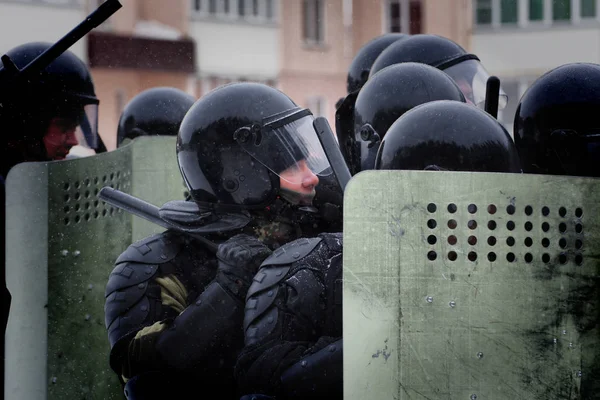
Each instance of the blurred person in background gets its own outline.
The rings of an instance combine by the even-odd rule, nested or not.
[[[425,34],[411,35],[405,40],[394,43],[386,48],[376,59],[370,71],[370,78],[384,68],[394,64],[409,62],[423,63],[439,69],[446,73],[457,83],[468,102],[483,109],[485,101],[487,81],[490,75],[475,54],[471,54],[452,40],[438,35]],[[505,109],[508,99],[506,94],[501,88],[499,98],[499,109]]]
[[[137,137],[153,135],[160,136],[176,136],[182,121],[188,111],[194,103],[196,99],[192,96],[179,89],[171,87],[155,87],[144,91],[136,95],[125,107],[119,119],[117,135],[117,147],[121,147]]]
[[[525,173],[575,176],[600,177],[600,127],[597,121],[600,108],[600,65],[589,63],[573,63],[563,65],[549,71],[537,79],[526,91],[519,102],[514,121],[514,139],[522,161]]]
[[[38,75],[33,78],[26,88],[18,93],[5,104],[0,112],[0,127],[4,148],[8,150],[2,161],[1,174],[5,180],[10,168],[21,162],[64,160],[74,146],[80,145],[92,151],[99,147],[99,138],[97,133],[99,100],[96,96],[91,75],[85,63],[71,52],[67,50]],[[21,45],[6,53],[18,68],[22,68],[50,47],[52,44],[35,42]]]
[[[363,170],[373,169],[377,150],[389,127],[403,114],[418,105],[437,100],[452,100],[465,102],[465,97],[455,82],[446,74],[438,69],[425,64],[415,63],[403,63],[389,66],[370,77],[359,92],[354,105],[352,115],[345,119],[339,121],[337,133],[341,150],[346,157],[351,173],[355,174]]]
[[[26,162],[64,160],[74,146],[81,145],[93,153],[93,148],[98,147],[99,138],[97,134],[98,99],[95,94],[93,82],[89,71],[85,64],[71,52],[67,50],[41,72],[31,78],[23,89],[15,92],[13,97],[3,101],[0,108],[0,135],[2,142],[3,155],[1,159],[0,176],[2,191],[2,226],[1,230],[2,262],[1,278],[2,282],[2,366],[0,372],[4,383],[4,348],[6,327],[12,298],[6,286],[5,263],[5,182],[10,169],[19,163]],[[18,46],[7,52],[11,60],[20,70],[50,47],[50,43],[33,42]]]

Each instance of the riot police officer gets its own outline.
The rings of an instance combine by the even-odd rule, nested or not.
[[[349,67],[347,77],[347,93],[346,97],[340,98],[336,104],[336,131],[339,132],[342,128],[338,125],[351,119],[354,105],[358,92],[366,82],[369,77],[370,70],[374,62],[381,53],[394,42],[405,39],[409,35],[398,33],[388,33],[374,38],[367,43],[361,48],[353,59]],[[347,154],[343,153],[344,157]]]
[[[494,118],[480,109],[455,101],[435,101],[418,106],[407,112],[392,124],[380,145],[375,162],[375,170],[422,170],[445,171],[498,172],[521,173],[521,165],[515,145],[505,128]]]
[[[469,103],[474,104],[483,109],[485,101],[487,80],[490,76],[476,55],[469,53],[459,45],[451,40],[441,36],[428,34],[412,35],[405,40],[399,41],[389,46],[377,57],[370,71],[370,78],[384,68],[394,64],[409,62],[416,62],[430,65],[447,73],[459,86]],[[505,108],[508,99],[505,93],[501,88],[499,102],[499,109]]]
[[[560,66],[546,73],[536,80],[523,95],[517,108],[514,123],[514,138],[526,173],[596,177],[600,176],[600,130],[597,121],[597,111],[600,104],[600,65],[587,63],[573,63]]]
[[[358,52],[352,61],[349,67],[347,77],[347,96],[339,99],[336,105],[336,122],[340,115],[351,114],[357,93],[367,81],[372,64],[382,51],[391,44],[397,41],[408,37],[408,35],[399,33],[388,33],[374,38],[364,45]],[[320,206],[321,215],[319,229],[324,232],[336,232],[341,230],[343,225],[342,217],[343,209],[343,193],[334,176],[330,175],[321,180],[315,199],[315,204]]]
[[[50,63],[43,71],[30,77],[28,85],[15,91],[8,99],[4,99],[0,105],[0,134],[4,151],[0,161],[0,174],[2,226],[0,239],[2,250],[1,254],[2,266],[0,273],[2,281],[2,364],[0,374],[4,383],[4,354],[5,332],[12,298],[6,286],[5,273],[5,186],[4,182],[11,168],[22,162],[60,160],[64,159],[74,146],[79,144],[89,148],[98,147],[97,124],[97,112],[99,101],[95,94],[93,82],[89,71],[84,63],[71,52],[67,50]],[[51,44],[34,42],[23,44],[12,49],[6,53],[17,68],[22,69],[51,46]]]
[[[60,160],[65,159],[72,147],[78,144],[93,149],[98,148],[99,138],[97,133],[99,100],[96,96],[91,75],[84,62],[68,50],[57,58],[44,70],[32,79],[28,85],[2,106],[0,113],[2,136],[7,151],[2,160],[1,175],[5,178],[10,169],[19,162]],[[52,44],[35,42],[18,46],[6,53],[18,68],[22,68],[50,47]]]
[[[524,172],[534,174],[559,175],[581,177],[600,177],[600,127],[597,122],[600,103],[600,65],[588,63],[569,63],[551,70],[539,77],[527,90],[522,97],[517,108],[514,123],[514,140],[523,164]],[[599,280],[597,276],[586,279],[586,286],[578,289],[576,300],[568,301],[567,313],[582,314],[581,304],[585,304],[587,310],[597,309]],[[595,398],[600,391],[600,359],[589,351],[591,368],[586,371],[581,382],[579,395],[583,398]],[[577,323],[578,333],[597,337],[598,322],[597,318],[580,318]]]
[[[299,107],[285,94],[269,86],[253,83],[235,83],[217,88],[196,102],[187,113],[181,124],[177,140],[177,155],[179,167],[191,195],[191,201],[173,201],[162,207],[161,216],[172,225],[184,231],[200,234],[217,245],[216,258],[204,241],[172,230],[144,239],[130,246],[119,258],[107,284],[105,312],[111,351],[110,366],[126,383],[125,390],[130,399],[169,398],[195,393],[219,393],[222,398],[235,398],[236,388],[233,378],[234,362],[243,345],[242,321],[245,295],[260,262],[274,249],[289,241],[306,235],[313,236],[312,228],[315,211],[312,202],[320,176],[330,173],[330,168],[313,127],[311,111]]]
[[[241,353],[236,366],[236,375],[240,385],[248,393],[260,393],[280,399],[342,399],[343,370],[342,361],[342,234],[325,233],[314,238],[295,240],[276,251],[263,262],[247,295],[244,323],[246,348]],[[406,112],[392,124],[381,144],[376,160],[375,169],[401,169],[506,172],[520,172],[519,159],[513,142],[504,127],[484,111],[460,101],[442,100],[425,103]],[[251,400],[252,394],[243,398]]]
[[[195,101],[194,97],[177,88],[169,87],[155,87],[141,92],[134,97],[125,107],[119,119],[117,135],[117,146],[121,147],[126,139],[132,140],[139,136],[155,135],[168,136],[176,136],[182,120]]]
[[[353,174],[363,170],[373,169],[375,157],[380,142],[393,122],[409,110],[423,103],[438,100],[452,100],[465,102],[465,98],[458,86],[447,74],[429,65],[416,63],[403,63],[390,66],[373,75],[360,90],[353,108],[353,117],[339,124],[337,133],[341,149],[346,155],[346,159]]]
[[[347,93],[349,94],[359,90],[366,82],[369,76],[369,73],[373,64],[377,58],[388,46],[397,41],[408,37],[408,35],[400,33],[388,33],[376,37],[372,39],[361,48],[353,59],[348,69],[347,82]]]

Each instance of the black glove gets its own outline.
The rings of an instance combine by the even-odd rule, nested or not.
[[[255,237],[244,234],[238,234],[218,246],[216,256],[218,260],[218,266],[217,279],[228,289],[243,300],[255,274],[256,274],[261,263],[272,253],[268,247]]]

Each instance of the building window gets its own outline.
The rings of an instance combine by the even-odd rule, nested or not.
[[[529,20],[532,21],[543,21],[544,17],[544,0],[529,0]]]
[[[326,101],[324,97],[316,96],[315,97],[311,97],[307,99],[307,107],[312,113],[315,117],[318,117],[325,116],[326,112]]]
[[[518,19],[518,0],[501,0],[501,24],[513,24],[517,23]]]
[[[303,36],[305,41],[309,43],[324,43],[324,1],[320,0],[303,0],[303,5],[304,29]]]
[[[571,0],[553,0],[553,21],[567,21],[571,19]]]
[[[421,27],[422,16],[421,13],[421,0],[415,1],[410,1],[410,29],[409,33],[412,35],[417,34],[422,34]]]
[[[209,13],[212,14],[216,14],[217,12],[217,1],[215,0],[209,0]]]
[[[492,22],[492,0],[476,0],[476,23],[479,25],[490,25]]]
[[[193,13],[198,16],[205,17],[209,16],[213,17],[230,19],[235,18],[246,20],[253,23],[276,20],[276,0],[192,0],[191,5]]]
[[[399,1],[391,1],[389,5],[389,32],[397,33],[401,32],[401,6]]]
[[[581,17],[584,18],[595,18],[596,16],[596,0],[581,0],[580,7],[581,13]]]
[[[421,0],[388,0],[386,5],[387,9],[387,22],[388,32],[406,33],[413,34],[417,34],[421,33]],[[403,12],[407,11],[408,18],[403,21]],[[409,26],[404,26],[405,23]]]

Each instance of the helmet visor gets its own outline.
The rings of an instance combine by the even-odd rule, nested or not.
[[[456,82],[466,98],[468,103],[469,102],[484,110],[486,93],[487,81],[490,76],[479,60],[469,59],[442,70],[447,74]],[[500,88],[499,100],[498,105],[498,109],[503,109],[507,106],[508,97],[502,88]]]
[[[98,146],[98,104],[88,104],[84,106],[83,113],[79,122],[79,125],[76,131],[76,135],[80,145],[87,148],[96,149]]]
[[[306,112],[297,112],[297,113],[270,123],[260,127],[256,125],[239,129],[235,135],[237,143],[252,157],[282,179],[294,184],[301,183],[312,176],[327,176],[333,172],[313,126],[314,117]]]
[[[63,122],[63,123],[74,127],[76,136],[78,143],[77,147],[88,149],[96,149],[98,146],[98,104],[86,104],[88,105],[76,106],[59,112],[58,116]]]

